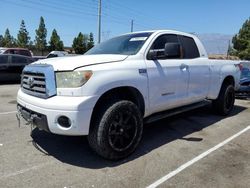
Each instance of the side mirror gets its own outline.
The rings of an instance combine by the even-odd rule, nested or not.
[[[179,43],[166,43],[165,45],[164,54],[166,58],[180,58],[181,56],[181,47]]]
[[[147,59],[152,60],[156,60],[157,58],[157,50],[149,50],[149,51],[147,55]]]
[[[150,50],[147,55],[147,59],[152,60],[160,59],[164,59],[179,58],[181,57],[181,47],[179,43],[166,43],[164,49],[160,49]]]

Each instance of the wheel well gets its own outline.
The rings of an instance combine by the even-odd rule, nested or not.
[[[227,76],[224,80],[222,84],[222,85],[227,84],[227,85],[231,85],[235,86],[235,84],[234,77],[232,76]]]
[[[98,112],[98,110],[105,102],[106,104],[108,100],[113,99],[128,100],[132,102],[137,105],[141,113],[142,117],[144,116],[145,108],[145,104],[143,96],[137,88],[131,87],[125,86],[127,87],[120,87],[109,90],[102,95],[98,100],[94,107],[93,112],[91,118],[91,122],[96,112]]]

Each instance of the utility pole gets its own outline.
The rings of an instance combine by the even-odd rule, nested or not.
[[[131,23],[131,32],[133,32],[134,20],[132,18]]]
[[[102,4],[101,0],[99,0],[98,7],[98,43],[102,42],[101,41],[101,6],[102,8],[101,2]]]
[[[227,57],[227,59],[229,59],[229,55],[231,47],[231,40],[229,40],[228,43]]]

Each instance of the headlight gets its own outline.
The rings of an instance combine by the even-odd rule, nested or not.
[[[80,87],[86,83],[89,80],[93,73],[91,72],[93,71],[73,71],[71,72],[56,72],[56,78],[57,88],[73,88]]]

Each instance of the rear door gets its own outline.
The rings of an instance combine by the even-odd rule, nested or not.
[[[15,80],[20,80],[20,78],[22,71],[25,66],[26,65],[30,62],[28,62],[28,57],[20,55],[12,55],[11,57],[10,68],[9,68],[11,72],[12,78]]]
[[[198,48],[194,39],[191,37],[179,35],[179,39],[182,47],[183,49],[183,63],[187,66],[189,74],[189,81],[187,103],[190,103],[202,100],[203,99],[207,97],[209,87],[210,75],[209,63],[206,58],[201,58],[200,55]]]
[[[9,67],[9,55],[5,54],[1,54],[3,55],[0,55],[0,81],[5,81],[9,80],[9,76],[10,72]]]

